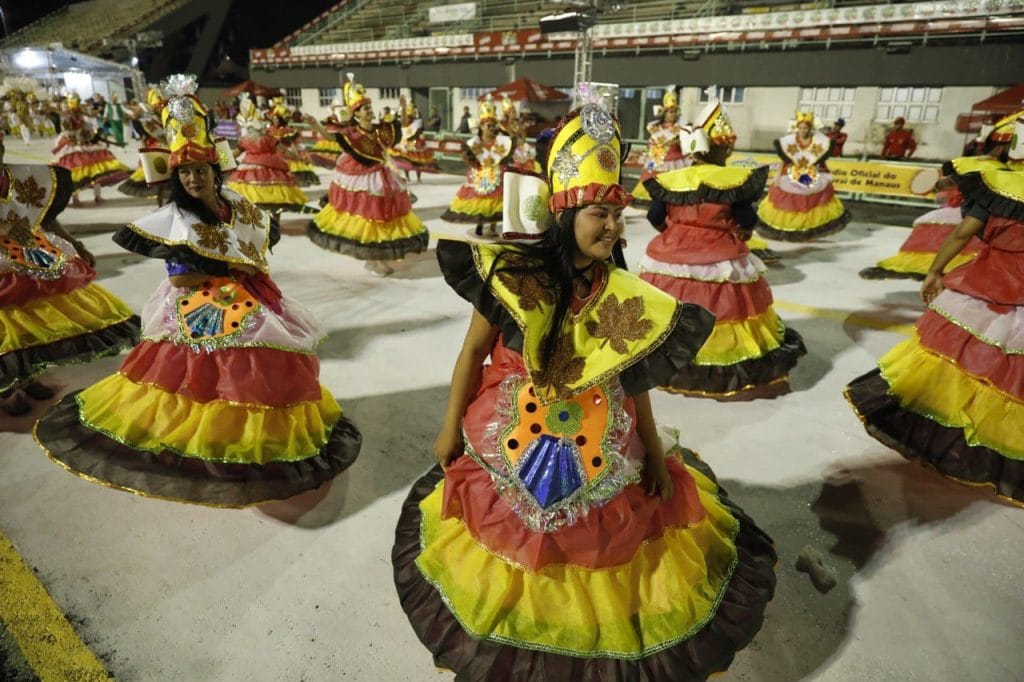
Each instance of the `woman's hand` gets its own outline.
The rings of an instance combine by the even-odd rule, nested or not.
[[[435,441],[434,448],[434,452],[438,462],[443,468],[448,468],[464,451],[464,446],[461,431],[457,428],[453,429],[449,428],[445,428],[440,432]]]
[[[935,272],[929,272],[926,276],[921,288],[920,294],[923,302],[930,305],[937,295],[943,291],[943,278],[942,274]]]
[[[649,453],[646,459],[642,475],[642,481],[645,492],[648,496],[659,495],[663,503],[671,500],[674,492],[673,482],[668,472],[663,455],[653,455]]]

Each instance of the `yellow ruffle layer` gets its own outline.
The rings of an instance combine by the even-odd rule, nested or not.
[[[64,339],[95,332],[125,321],[134,313],[121,301],[98,284],[90,284],[65,294],[58,294],[33,300],[19,306],[0,309],[0,354],[51,343]]]
[[[308,197],[302,190],[295,186],[270,184],[258,185],[228,182],[225,186],[241,195],[250,202],[258,205],[262,204],[271,205],[302,205],[308,201]]]
[[[896,255],[877,262],[877,267],[896,272],[926,275],[935,257],[935,253],[901,251]],[[976,254],[965,254],[961,253],[954,257],[944,271],[948,272],[969,262],[975,258]]]
[[[132,173],[129,178],[132,182],[141,183],[145,182],[145,175],[143,167],[142,168],[141,163]]]
[[[771,306],[767,311],[757,316],[740,321],[716,323],[709,338],[697,353],[694,364],[701,365],[726,366],[747,360],[759,358],[779,347],[784,336],[784,326]]]
[[[591,569],[565,564],[547,566],[535,573],[505,561],[477,543],[459,518],[440,519],[444,482],[420,503],[422,552],[416,561],[421,572],[440,592],[462,626],[473,635],[536,650],[636,659],[689,637],[713,617],[735,566],[737,554],[734,541],[739,522],[718,502],[716,485],[691,468],[707,517],[693,527],[674,528],[644,544],[627,564],[601,569]]]
[[[762,238],[756,235],[752,235],[746,242],[747,247],[752,251],[758,250],[761,251],[767,250],[770,248],[767,242]]]
[[[881,372],[901,406],[950,428],[961,428],[969,445],[982,445],[997,451],[1006,457],[1024,460],[1024,403],[1008,395],[980,378],[966,374],[953,362],[923,348],[916,334],[889,351],[879,362]]]
[[[343,151],[340,145],[336,141],[330,140],[325,140],[321,139],[316,142],[310,150],[312,152],[331,152],[340,154]]]
[[[321,400],[280,407],[217,401],[201,403],[152,385],[135,383],[120,373],[115,373],[81,392],[77,397],[82,422],[91,428],[133,448],[155,453],[170,450],[182,456],[218,462],[257,464],[300,461],[316,455],[325,443],[342,413],[341,407],[328,391],[321,386]]]
[[[315,172],[315,167],[310,163],[303,161],[295,161],[289,160],[289,171],[293,173],[302,172]]]
[[[495,198],[484,198],[476,197],[468,200],[460,198],[457,195],[452,201],[449,208],[452,212],[468,215],[481,216],[489,216],[501,213],[503,208],[503,198],[499,196]]]
[[[87,180],[117,171],[127,171],[131,169],[127,166],[116,159],[110,159],[108,160],[72,169],[71,173],[73,183],[76,185]]]
[[[834,196],[828,203],[805,212],[794,212],[781,209],[772,204],[769,195],[758,206],[757,213],[762,222],[777,230],[795,232],[816,229],[840,218],[845,210],[843,205],[839,198]]]
[[[386,222],[373,221],[358,215],[336,210],[329,202],[314,218],[314,223],[323,232],[349,240],[365,243],[385,242],[406,239],[423,233],[427,230],[417,216],[411,211],[400,217]]]

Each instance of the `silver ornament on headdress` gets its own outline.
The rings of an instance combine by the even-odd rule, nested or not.
[[[195,115],[195,111],[192,101],[189,96],[194,95],[198,87],[196,76],[192,74],[174,74],[161,83],[161,88],[167,100],[166,106],[171,117],[183,123],[192,120]]]
[[[614,118],[610,112],[611,104],[609,96],[587,82],[582,82],[577,85],[577,102],[582,106],[581,117],[581,124],[585,133],[599,143],[607,143],[614,137],[615,129]]]

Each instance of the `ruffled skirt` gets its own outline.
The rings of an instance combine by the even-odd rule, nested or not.
[[[786,241],[807,241],[839,232],[850,222],[851,216],[834,192],[830,174],[822,172],[812,184],[808,186],[795,182],[783,173],[770,188],[768,194],[757,207],[758,229],[763,236]]]
[[[383,163],[368,168],[346,155],[340,160],[328,194],[328,202],[308,225],[308,233],[311,240],[323,248],[352,256],[361,260],[388,260],[401,259],[407,254],[425,251],[429,242],[429,232],[412,210],[410,197],[403,182]]]
[[[460,188],[446,211],[440,217],[447,222],[475,224],[498,223],[502,221],[503,193],[503,187],[499,182],[495,189],[487,193],[481,193],[477,191],[472,183],[467,180]]]
[[[897,254],[880,261],[874,266],[861,271],[860,276],[867,279],[890,279],[903,278],[923,280],[943,242],[962,220],[960,207],[941,207],[923,215],[916,220],[910,234],[900,247]],[[973,260],[983,243],[973,236],[959,254],[952,259],[946,268],[946,273]]]
[[[67,169],[71,172],[72,180],[75,189],[96,185],[104,186],[117,184],[129,177],[131,169],[120,161],[105,147],[98,145],[70,146],[56,162],[57,165]]]
[[[992,486],[999,496],[1024,505],[1024,310],[1021,306],[997,305],[947,288],[934,301],[916,325],[914,337],[896,346],[880,359],[878,368],[852,381],[846,389],[846,397],[863,422],[869,434],[905,456],[929,464],[946,476],[967,484]]]
[[[177,311],[202,292],[172,287],[165,281],[145,308],[144,340],[126,358],[119,371],[84,390],[66,397],[37,422],[36,440],[58,464],[82,478],[145,496],[223,507],[239,507],[285,498],[317,487],[350,466],[359,452],[361,437],[354,425],[342,416],[341,407],[318,380],[319,363],[312,351],[320,336],[320,328],[309,312],[284,298],[279,313],[259,305],[242,318],[241,331],[233,334],[201,337],[193,318]],[[210,281],[215,288],[224,282]]]
[[[806,351],[801,337],[796,331],[785,326],[774,311],[771,290],[763,275],[767,268],[755,255],[748,254],[732,259],[705,264],[669,263],[650,256],[650,248],[661,254],[673,252],[685,254],[688,250],[657,248],[660,242],[673,237],[673,227],[669,228],[654,240],[640,265],[641,278],[680,300],[704,306],[715,315],[715,325],[711,335],[691,363],[681,368],[662,389],[672,392],[719,398],[754,397],[757,389],[773,386],[772,392],[785,391],[788,373]]]
[[[61,238],[49,237],[50,243],[62,252],[67,260],[56,276],[35,276],[13,269],[0,259],[0,391],[25,383],[53,366],[88,362],[99,357],[116,354],[139,343],[139,319],[124,303],[104,288],[94,283],[95,271],[75,254],[73,247]]]
[[[761,626],[764,608],[773,595],[775,554],[770,539],[724,495],[708,469],[689,452],[689,467],[670,455],[667,464],[677,492],[669,503],[645,495],[638,485],[629,486],[603,507],[596,507],[577,524],[553,533],[528,532],[496,494],[489,474],[468,456],[460,459],[444,473],[437,466],[415,483],[399,519],[392,557],[399,597],[418,637],[432,653],[436,664],[456,671],[456,680],[701,680],[728,667],[736,651],[748,644]]]
[[[268,210],[285,210],[300,211],[308,200],[307,195],[298,187],[295,179],[287,170],[278,167],[251,163],[244,163],[232,173],[225,184],[230,189],[236,192],[255,205]],[[286,169],[287,166],[283,159],[275,156]]]

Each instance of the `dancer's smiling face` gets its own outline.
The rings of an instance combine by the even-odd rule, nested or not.
[[[574,224],[574,233],[576,244],[573,263],[579,268],[585,267],[595,260],[605,260],[611,257],[613,248],[623,234],[624,224],[622,216],[624,207],[616,204],[593,204],[583,208],[577,212]]]

